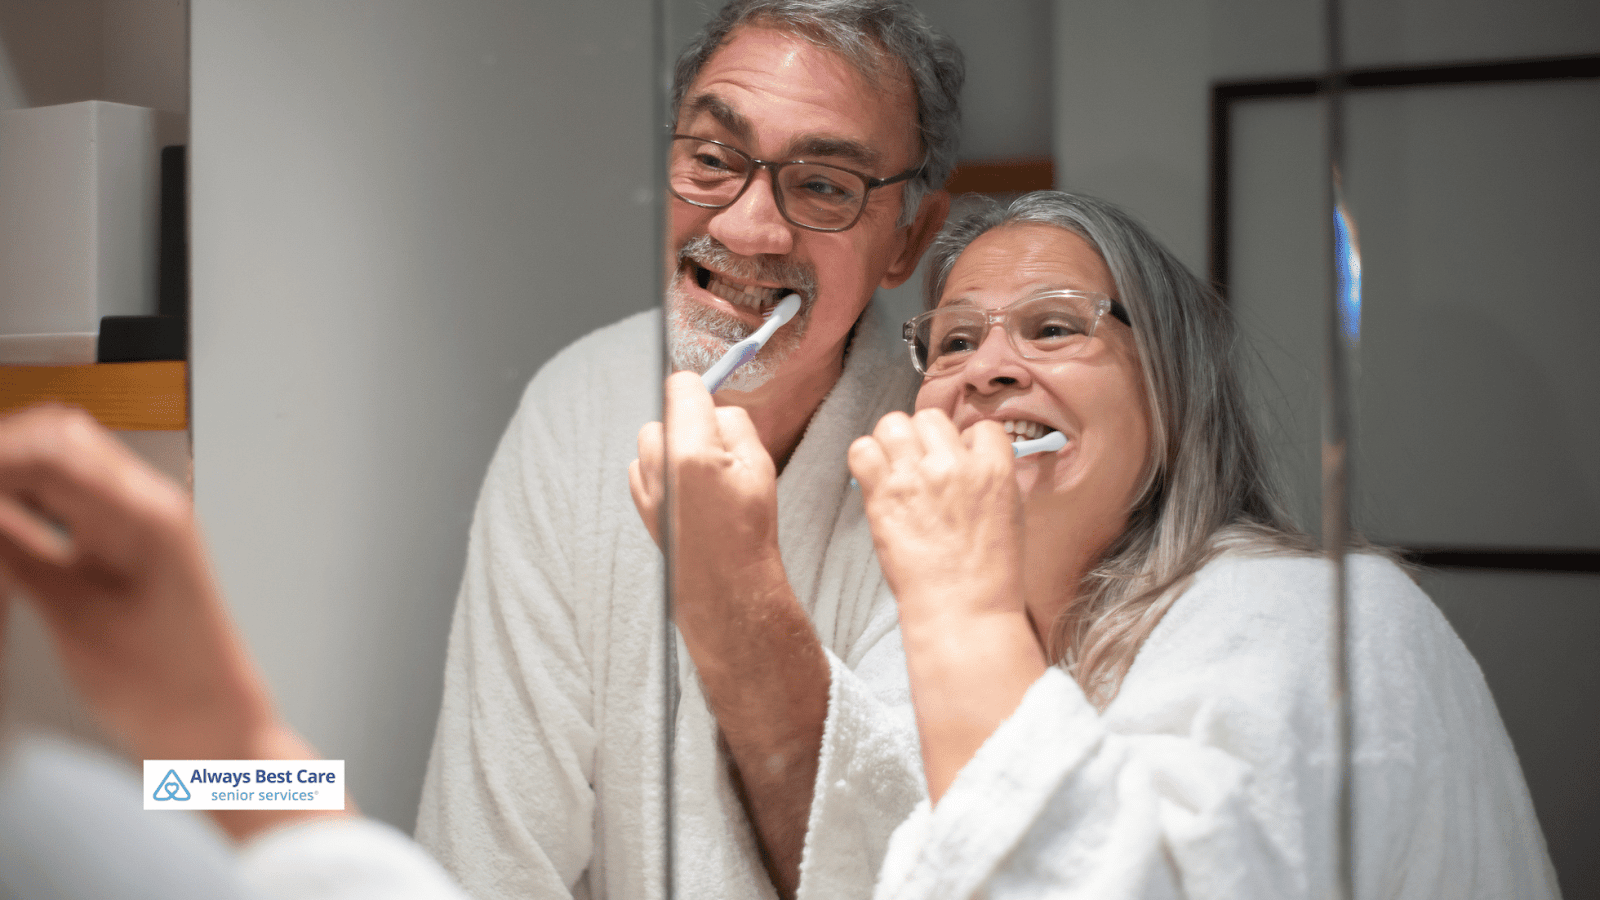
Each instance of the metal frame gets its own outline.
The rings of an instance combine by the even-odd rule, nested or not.
[[[1272,79],[1214,82],[1210,96],[1208,277],[1225,297],[1230,274],[1229,243],[1232,210],[1230,206],[1233,105],[1251,100],[1320,97],[1331,89],[1321,76],[1297,76]],[[1345,92],[1477,84],[1491,84],[1600,78],[1600,54],[1428,65],[1350,69],[1343,72],[1339,89]],[[1408,562],[1432,568],[1529,571],[1571,573],[1600,573],[1600,549],[1445,546],[1398,547]]]

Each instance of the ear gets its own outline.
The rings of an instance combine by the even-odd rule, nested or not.
[[[904,227],[903,243],[896,257],[885,272],[881,285],[884,289],[892,289],[904,283],[914,272],[922,256],[942,228],[950,208],[951,199],[948,191],[940,190],[925,194],[913,223]]]

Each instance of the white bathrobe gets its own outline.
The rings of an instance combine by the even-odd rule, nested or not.
[[[597,331],[563,351],[533,379],[490,467],[471,529],[466,569],[453,621],[441,712],[416,834],[479,900],[507,897],[661,897],[664,682],[662,678],[662,560],[632,505],[626,475],[640,426],[660,417],[659,315],[649,312]],[[889,410],[908,408],[918,379],[870,309],[853,342],[841,380],[819,408],[778,482],[780,545],[790,583],[809,613],[831,664],[830,700],[802,867],[802,897],[869,897],[890,832],[925,794],[893,601],[878,568],[859,496],[849,486],[845,449]],[[751,828],[731,785],[726,757],[680,641],[675,765],[678,897],[773,897]]]
[[[1330,565],[1321,559],[1229,555],[1207,564],[1150,635],[1105,714],[1097,713],[1071,678],[1054,668],[1031,687],[1018,708],[986,741],[932,810],[925,800],[895,835],[876,896],[881,900],[1060,897],[1125,898],[1321,898],[1333,896],[1335,799],[1330,708]],[[1366,555],[1350,561],[1353,701],[1356,897],[1506,900],[1557,897],[1555,878],[1516,757],[1477,665],[1433,604],[1395,565]]]

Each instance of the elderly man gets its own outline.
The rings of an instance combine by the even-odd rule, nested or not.
[[[668,380],[665,423],[638,428],[654,415],[657,318],[640,315],[569,346],[535,378],[491,465],[476,515],[450,643],[444,699],[416,833],[476,896],[657,896],[663,861],[661,736],[671,724],[677,883],[682,896],[866,896],[890,832],[920,796],[920,772],[896,620],[844,462],[847,444],[913,395],[913,372],[885,346],[890,335],[867,308],[875,289],[907,280],[949,207],[941,187],[953,164],[961,56],[906,3],[860,0],[734,0],[683,55],[677,67],[669,174],[672,243],[666,327],[674,376]],[[696,377],[791,291],[802,295],[802,311],[712,400]],[[661,559],[652,542],[666,482],[673,484],[674,616],[681,639],[677,678],[663,678]]]

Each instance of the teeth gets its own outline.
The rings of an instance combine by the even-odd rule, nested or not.
[[[703,270],[709,276],[706,283],[706,290],[716,296],[738,306],[760,312],[764,311],[775,303],[784,292],[783,288],[768,288],[757,286],[741,287],[725,281],[715,273],[708,270]]]
[[[1013,438],[1013,442],[1040,438],[1054,430],[1040,423],[1023,420],[1005,420],[1003,424],[1005,432]]]

